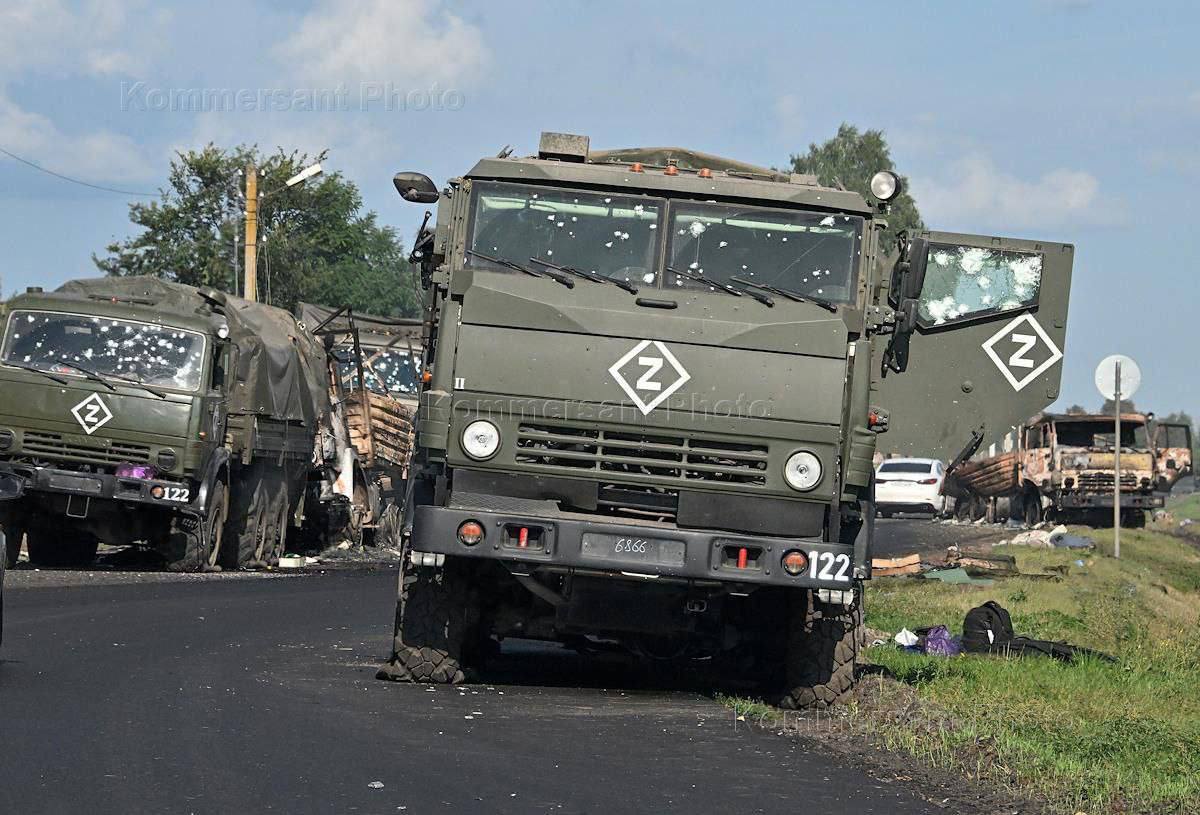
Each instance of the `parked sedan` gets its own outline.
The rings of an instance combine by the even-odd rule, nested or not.
[[[894,458],[883,461],[876,470],[876,506],[878,514],[885,518],[896,512],[931,513],[936,517],[946,514],[949,499],[941,493],[945,476],[945,468],[940,460],[925,458]]]

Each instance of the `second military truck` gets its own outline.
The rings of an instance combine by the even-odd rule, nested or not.
[[[289,528],[301,519],[319,531],[337,527],[348,514],[350,490],[335,487],[347,460],[345,435],[333,432],[325,351],[287,312],[220,293],[147,277],[76,280],[51,293],[33,289],[10,300],[0,355],[0,473],[13,473],[26,481],[24,497],[0,507],[11,564],[24,537],[31,562],[42,565],[85,565],[93,559],[99,543],[146,542],[175,571],[272,566],[283,552]]]
[[[656,661],[701,660],[760,683],[771,698],[791,708],[834,704],[852,688],[862,615],[862,581],[870,576],[874,507],[872,460],[878,434],[890,428],[926,454],[947,460],[1045,406],[1058,386],[1072,255],[1070,245],[934,232],[909,235],[898,250],[880,239],[901,180],[886,171],[874,176],[872,200],[798,176],[677,148],[593,152],[584,137],[544,133],[538,156],[485,158],[440,191],[426,175],[401,172],[393,181],[405,200],[437,205],[436,226],[422,230],[415,246],[427,295],[422,378],[393,655],[382,678],[457,683],[509,637],[554,640],[586,651],[619,647]]]

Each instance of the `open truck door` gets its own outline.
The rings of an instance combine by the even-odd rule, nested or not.
[[[978,449],[1004,449],[1006,435],[1014,441],[1016,428],[1059,397],[1073,257],[1071,244],[928,231],[911,235],[903,246],[889,295],[901,318],[895,334],[881,339],[889,344],[873,402],[889,413],[889,430],[878,438],[877,451],[887,455],[929,457],[951,462]]]

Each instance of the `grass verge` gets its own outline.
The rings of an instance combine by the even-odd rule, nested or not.
[[[1043,639],[1064,640],[1115,655],[1119,665],[1091,659],[1067,664],[1040,657],[1004,658],[987,656],[927,657],[884,646],[866,650],[866,660],[896,680],[890,688],[876,676],[861,682],[858,700],[846,709],[845,726],[891,749],[903,750],[933,766],[1009,787],[1048,803],[1051,810],[1071,813],[1200,812],[1200,551],[1193,544],[1154,530],[1122,530],[1122,560],[1112,559],[1112,530],[1075,530],[1093,537],[1099,546],[1094,553],[1014,548],[1022,573],[1040,574],[1054,567],[1066,573],[1060,581],[1017,576],[986,587],[949,585],[920,579],[883,579],[870,582],[866,597],[867,625],[886,632],[943,624],[959,634],[966,610],[992,598],[1010,610],[1016,633]],[[764,715],[758,708],[743,707],[750,716]]]

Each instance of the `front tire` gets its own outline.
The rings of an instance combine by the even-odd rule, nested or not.
[[[406,545],[402,559],[399,595],[396,617],[393,655],[376,676],[382,680],[458,684],[465,680],[464,650],[479,620],[467,574],[462,562],[451,560],[439,568],[412,565],[409,549]]]
[[[215,480],[208,494],[206,516],[202,525],[194,518],[177,514],[172,520],[168,534],[165,556],[167,569],[174,572],[205,571],[213,572],[221,571],[220,562],[229,510],[229,496],[225,482]]]
[[[4,563],[7,568],[13,568],[17,563],[25,534],[24,528],[15,524],[6,524],[4,527],[5,543],[4,556]]]
[[[861,582],[854,587],[854,602],[848,606],[821,602],[815,590],[798,590],[789,592],[787,637],[785,647],[785,682],[779,706],[786,709],[806,709],[825,710],[846,700],[856,685],[855,669],[862,636],[863,615],[862,588]]]

